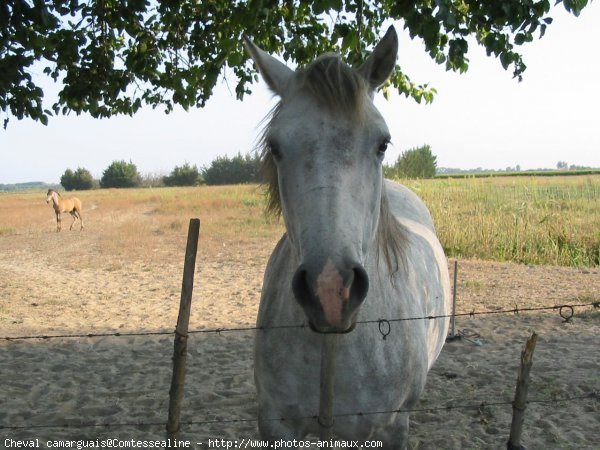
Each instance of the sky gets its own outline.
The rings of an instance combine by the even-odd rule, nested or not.
[[[394,93],[387,101],[379,94],[375,100],[391,131],[393,146],[388,149],[385,162],[391,165],[403,151],[426,144],[430,145],[439,167],[503,169],[519,165],[521,169],[554,168],[559,161],[581,166],[600,167],[600,59],[598,49],[600,38],[600,1],[593,1],[577,18],[565,12],[561,4],[550,13],[554,20],[543,38],[521,47],[527,69],[521,83],[513,78],[511,69],[505,72],[499,61],[471,42],[469,52],[469,70],[463,74],[448,72],[429,58],[420,39],[411,40],[401,23],[395,24],[400,40],[398,61],[405,73],[416,83],[428,83],[438,91],[433,103],[419,105],[413,100]],[[74,115],[51,117],[48,127],[28,119],[19,121],[12,116],[6,130],[0,130],[0,185],[36,181],[57,183],[66,169],[87,168],[96,179],[115,160],[132,161],[142,175],[166,175],[186,162],[199,167],[208,166],[217,156],[243,154],[253,150],[260,131],[260,121],[277,101],[262,82],[251,87],[253,93],[238,102],[232,87],[220,83],[205,108],[186,112],[181,109],[167,115],[160,109],[145,108],[132,117],[124,116],[102,119]]]

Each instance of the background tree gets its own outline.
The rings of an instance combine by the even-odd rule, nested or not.
[[[126,188],[139,186],[141,182],[141,177],[137,170],[136,165],[131,162],[127,163],[125,160],[111,162],[113,163],[104,171],[99,185],[103,188],[109,188],[113,187],[118,188]]]
[[[220,76],[233,73],[238,82],[235,89],[238,98],[249,92],[248,85],[258,78],[242,47],[242,34],[249,34],[260,47],[303,65],[324,51],[338,51],[353,65],[365,59],[365,50],[377,42],[385,19],[401,20],[411,37],[421,38],[429,55],[448,69],[463,72],[468,68],[468,37],[472,36],[507,69],[511,66],[515,77],[521,77],[526,65],[516,47],[542,36],[551,21],[549,0],[511,0],[505,1],[475,0],[382,0],[378,2],[347,0],[322,0],[313,2],[260,0],[167,1],[65,0],[5,0],[0,3],[0,106],[6,115],[5,127],[10,115],[20,118],[27,117],[46,123],[51,114],[87,112],[94,117],[105,117],[120,113],[133,114],[143,105],[162,106],[170,112],[177,103],[184,108],[204,106]],[[435,90],[413,83],[398,67],[390,81],[399,91],[420,101],[431,101]],[[50,106],[43,103],[43,90],[30,72],[41,72],[63,85],[57,101]],[[557,0],[576,16],[588,4],[587,0]]]
[[[394,165],[385,171],[385,176],[393,178],[432,178],[436,175],[437,157],[433,155],[430,145],[424,145],[403,152],[398,158]]]
[[[182,166],[176,166],[173,170],[170,175],[163,177],[163,181],[166,186],[193,186],[199,184],[200,180],[200,175],[198,169],[196,165],[190,166],[187,162]]]
[[[212,161],[209,167],[203,169],[202,173],[202,177],[205,183],[209,185],[238,184],[243,183],[250,183],[259,181],[259,174],[261,165],[259,156],[254,154],[249,153],[243,156],[240,153],[232,158],[226,156],[218,157]]]
[[[61,177],[60,183],[67,191],[76,190],[88,190],[94,188],[94,182],[93,178],[91,174],[87,169],[79,167],[74,173],[71,169],[67,169]]]
[[[73,180],[74,178],[74,173],[69,167],[63,174],[60,179],[60,183],[66,191],[70,191],[75,189]]]

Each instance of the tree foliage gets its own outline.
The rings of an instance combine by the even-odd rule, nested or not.
[[[182,166],[176,166],[173,170],[170,175],[163,177],[163,181],[166,186],[193,186],[198,184],[200,180],[200,176],[199,171],[196,165],[190,166],[187,162]]]
[[[393,166],[385,170],[385,176],[392,178],[417,178],[421,179],[434,177],[436,173],[437,159],[433,154],[429,145],[423,145],[423,146],[410,149],[401,154]]]
[[[88,190],[94,188],[94,182],[93,178],[91,174],[87,169],[79,167],[74,173],[71,169],[67,169],[61,177],[60,183],[66,191],[77,190]]]
[[[311,2],[296,0],[275,1],[271,0],[216,0],[208,1],[186,0],[155,1],[141,0],[5,0],[0,3],[0,108],[6,113],[5,127],[10,115],[20,118],[28,117],[46,124],[51,114],[87,112],[94,117],[107,117],[118,113],[132,114],[145,104],[171,111],[176,104],[186,108],[205,105],[219,78],[233,75],[237,82],[235,89],[238,98],[249,92],[249,85],[258,78],[241,45],[243,34],[251,36],[262,48],[302,65],[325,51],[339,51],[352,65],[363,61],[367,51],[376,41],[386,18],[401,21],[412,38],[420,37],[430,57],[450,70],[465,71],[468,65],[468,37],[473,36],[489,55],[496,55],[505,69],[511,67],[515,76],[520,77],[526,67],[517,47],[543,35],[550,21],[550,0],[513,0],[501,1],[479,0],[382,0],[378,2],[347,0],[322,0]],[[417,85],[398,69],[390,80],[393,87],[419,101],[431,101],[435,91],[426,85]],[[63,85],[57,100],[53,105],[45,105],[40,81],[32,77],[32,72],[40,72]],[[587,0],[557,0],[576,16],[588,4]]]
[[[261,163],[258,155],[250,154],[242,155],[240,153],[232,158],[226,156],[218,157],[211,162],[210,166],[202,170],[202,177],[205,183],[209,185],[237,184],[258,182]]]
[[[104,172],[100,181],[100,186],[103,188],[126,188],[139,186],[141,182],[141,177],[137,169],[136,165],[131,162],[127,163],[124,159],[119,161],[113,161]]]

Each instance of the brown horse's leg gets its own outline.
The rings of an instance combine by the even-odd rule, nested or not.
[[[71,213],[72,217],[73,215],[74,220],[71,226],[71,230],[74,224],[75,226],[76,221],[79,220],[80,222],[80,230],[83,230],[83,223],[82,219],[81,214],[78,209],[74,209]]]
[[[56,214],[57,222],[57,232],[60,232],[62,227],[61,218],[60,213],[57,212]]]
[[[77,214],[75,210],[72,210],[70,213],[73,218],[73,221],[70,227],[70,230],[72,230],[73,226],[77,220]]]

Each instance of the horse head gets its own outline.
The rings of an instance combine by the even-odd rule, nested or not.
[[[294,71],[246,38],[245,43],[262,76],[272,91],[282,99],[274,111],[263,135],[265,172],[270,180],[271,203],[281,211],[298,266],[292,280],[292,292],[301,306],[313,330],[324,333],[350,331],[355,323],[360,306],[367,296],[369,279],[365,266],[369,253],[377,249],[377,235],[385,193],[383,185],[382,164],[385,151],[391,138],[384,120],[372,102],[375,90],[388,79],[395,66],[398,44],[396,31],[391,27],[362,66],[357,69],[351,68],[336,55],[327,54],[318,58],[305,68]]]
[[[53,195],[55,191],[51,189],[50,188],[47,192],[46,204],[47,203],[49,204],[52,200]]]

